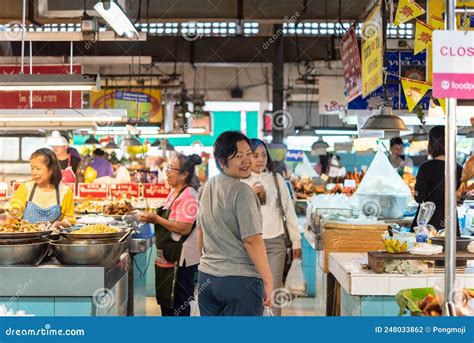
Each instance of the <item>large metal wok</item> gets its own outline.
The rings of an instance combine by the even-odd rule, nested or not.
[[[114,241],[106,243],[98,242],[91,243],[90,241],[84,240],[71,241],[69,240],[62,239],[57,241],[51,241],[51,245],[54,251],[54,255],[61,264],[70,265],[98,265],[108,267],[110,267],[117,263],[122,253],[126,251],[130,243],[129,240],[121,243]]]
[[[6,240],[0,242],[0,265],[37,265],[41,263],[47,254],[49,246],[49,239],[23,239],[19,241],[13,240],[15,241]]]
[[[61,231],[60,235],[64,238],[71,241],[76,240],[86,240],[109,239],[113,239],[118,240],[126,234],[132,229],[128,228],[123,228],[113,227],[118,231],[115,233],[110,233],[88,234],[74,234],[73,231],[80,229],[80,227],[74,227],[66,229]]]
[[[35,239],[46,238],[50,236],[52,234],[53,230],[45,230],[47,231],[27,232],[13,232],[3,233],[5,232],[0,233],[0,240],[7,239]]]

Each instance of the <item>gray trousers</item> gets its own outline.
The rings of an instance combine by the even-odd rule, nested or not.
[[[265,239],[264,241],[271,271],[273,276],[274,291],[282,287],[283,275],[285,263],[286,253],[286,248],[284,235],[281,235],[271,239]],[[281,316],[281,307],[278,303],[273,305],[272,310],[274,316]]]

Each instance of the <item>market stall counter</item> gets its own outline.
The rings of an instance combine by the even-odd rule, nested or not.
[[[305,240],[315,249],[315,261],[314,265],[316,278],[315,284],[318,286],[315,292],[316,303],[319,310],[324,312],[328,315],[337,315],[334,309],[336,280],[329,270],[329,254],[337,252],[344,252],[361,253],[383,249],[383,244],[380,236],[386,231],[389,225],[394,224],[405,226],[414,219],[410,217],[406,217],[398,219],[388,219],[379,221],[375,224],[359,223],[348,221],[321,221],[316,217],[308,216],[307,218],[307,228],[304,234]]]
[[[4,304],[8,310],[19,311],[25,311],[28,315],[43,316],[123,316],[127,314],[128,281],[127,271],[131,263],[129,253],[124,253],[117,264],[108,269],[102,266],[73,266],[61,265],[54,259],[37,266],[0,266],[1,283],[0,292],[0,304]]]
[[[367,253],[329,253],[329,271],[336,279],[340,286],[340,293],[337,295],[340,300],[340,316],[398,316],[400,308],[395,300],[395,295],[400,291],[406,289],[432,287],[436,285],[444,285],[444,268],[434,268],[425,273],[413,275],[395,274],[391,273],[377,274],[370,270],[366,270],[361,266],[367,263]],[[471,267],[467,269],[458,269],[456,278],[459,287],[470,289],[474,289],[474,272]]]
[[[41,242],[35,244],[46,245],[46,250],[41,250],[41,255],[32,262],[19,252],[25,250],[24,246],[29,246],[18,241],[22,238],[16,238],[17,242],[3,238],[0,266],[0,305],[4,305],[7,310],[22,311],[29,315],[68,316],[107,316],[146,315],[146,272],[150,262],[150,249],[153,243],[154,233],[150,225],[137,225],[133,231],[124,223],[126,227],[123,232],[104,233],[92,232],[92,228],[103,231],[107,228],[99,225],[90,225],[81,229],[73,228],[60,233],[61,237],[42,238]],[[101,238],[105,235],[120,235],[116,237]],[[9,250],[14,258],[5,255]],[[37,234],[51,234],[48,230]],[[21,233],[9,233],[18,237]]]

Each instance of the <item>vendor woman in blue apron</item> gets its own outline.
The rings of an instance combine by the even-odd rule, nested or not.
[[[61,169],[57,158],[55,154],[51,149],[43,148],[34,152],[31,156],[30,160],[32,180],[21,184],[14,194],[10,203],[9,218],[13,217],[20,218],[29,222],[34,223],[54,221],[53,228],[70,226],[75,223],[74,210],[74,198],[72,190],[68,187],[61,183],[62,176]]]

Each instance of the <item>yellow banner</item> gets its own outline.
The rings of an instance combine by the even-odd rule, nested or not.
[[[434,29],[433,27],[421,21],[417,20],[416,21],[415,37],[414,50],[414,55],[416,55],[421,52],[425,50],[427,47],[431,47],[432,43],[432,33]]]
[[[434,30],[444,30],[445,26],[444,19],[436,16],[430,16],[430,20],[428,23],[429,25],[433,27]]]
[[[425,13],[425,10],[413,0],[400,0],[398,5],[394,22],[394,26],[398,26],[399,24],[404,23],[421,15]]]
[[[440,98],[438,98],[438,100],[440,104],[440,105],[442,108],[445,115],[446,115],[447,112],[446,107],[446,99]]]
[[[443,14],[445,10],[445,0],[427,0],[427,12],[428,24],[436,29],[440,30],[444,30],[444,25]],[[426,71],[426,78],[427,82],[432,82],[432,50],[430,46],[427,50]]]
[[[377,5],[370,14],[364,23],[361,31],[362,41],[361,45],[362,61],[362,96],[365,98],[383,84],[383,32],[382,25],[381,6]]]
[[[423,97],[426,93],[431,87],[431,84],[425,82],[412,80],[404,78],[400,78],[407,103],[410,113],[418,103]]]
[[[125,88],[122,90],[102,90],[98,92],[89,92],[90,102],[90,108],[103,109],[126,109],[128,119],[139,122],[160,123],[163,121],[163,111],[161,103],[161,91],[156,89],[138,89],[131,91]]]

